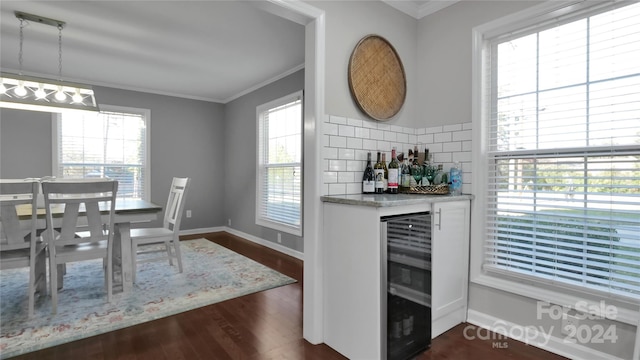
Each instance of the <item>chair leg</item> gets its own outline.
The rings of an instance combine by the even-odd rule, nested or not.
[[[107,285],[106,283],[107,291],[107,303],[111,303],[112,299],[113,287],[113,259],[108,256],[107,257],[107,265],[105,270],[106,274],[106,279]]]
[[[173,266],[173,258],[174,256],[171,249],[171,245],[169,240],[165,240],[165,251],[167,252],[167,256],[169,261],[169,265],[172,266]]]
[[[58,286],[58,264],[55,263],[55,259],[50,259],[50,287],[52,307],[52,314],[57,314],[57,310],[58,292],[57,294]]]
[[[175,251],[177,259],[179,271],[181,274],[183,271],[183,267],[181,254],[180,245],[180,241],[175,239],[173,241],[174,248],[175,246]]]

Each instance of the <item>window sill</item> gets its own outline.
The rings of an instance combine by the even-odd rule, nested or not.
[[[570,294],[558,287],[554,288],[550,286],[543,287],[539,284],[535,284],[523,280],[517,281],[487,274],[479,274],[472,278],[469,282],[476,284],[492,288],[530,298],[535,300],[548,302],[554,304],[574,308],[578,302],[586,302],[589,309],[600,309],[602,300],[608,305],[614,305],[617,310],[616,316],[613,320],[632,325],[637,326],[640,320],[640,313],[637,305],[610,299],[599,298],[594,295],[590,296],[586,294],[581,296]]]

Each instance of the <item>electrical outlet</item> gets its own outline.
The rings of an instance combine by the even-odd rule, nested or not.
[[[187,218],[191,218],[192,216],[192,211],[190,210],[186,210],[186,216]]]
[[[280,243],[282,242],[281,235],[281,233],[277,233],[277,242]]]
[[[231,219],[229,217],[228,222],[228,226],[231,227],[232,223]]]
[[[565,313],[562,319],[562,326],[561,330],[562,334],[567,335],[575,335],[577,330],[579,327],[579,321],[578,317],[570,315]]]

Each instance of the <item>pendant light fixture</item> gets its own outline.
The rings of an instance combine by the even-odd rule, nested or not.
[[[19,70],[18,74],[0,72],[0,107],[37,111],[54,112],[62,112],[68,110],[99,111],[93,90],[89,85],[62,81],[62,30],[65,26],[65,22],[16,11],[15,15],[20,21]],[[36,23],[53,26],[58,29],[58,80],[22,75],[23,53],[23,31],[26,21]]]

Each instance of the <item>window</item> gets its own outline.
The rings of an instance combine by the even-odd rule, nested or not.
[[[256,176],[256,189],[256,224],[300,236],[302,235],[302,191],[301,187],[302,173],[302,92],[296,93],[257,107],[258,135],[258,156]]]
[[[119,181],[118,198],[149,199],[148,139],[149,110],[101,106],[102,111],[98,113],[87,113],[71,112],[58,114],[54,132],[54,175],[60,178],[111,178]]]
[[[481,90],[484,112],[480,142],[484,188],[479,196],[484,206],[484,243],[483,270],[489,274],[530,283],[562,287],[607,297],[640,301],[640,60],[640,4],[599,4],[593,7],[585,2],[580,9],[566,7],[525,28],[504,28],[483,39],[483,78],[485,82]]]

